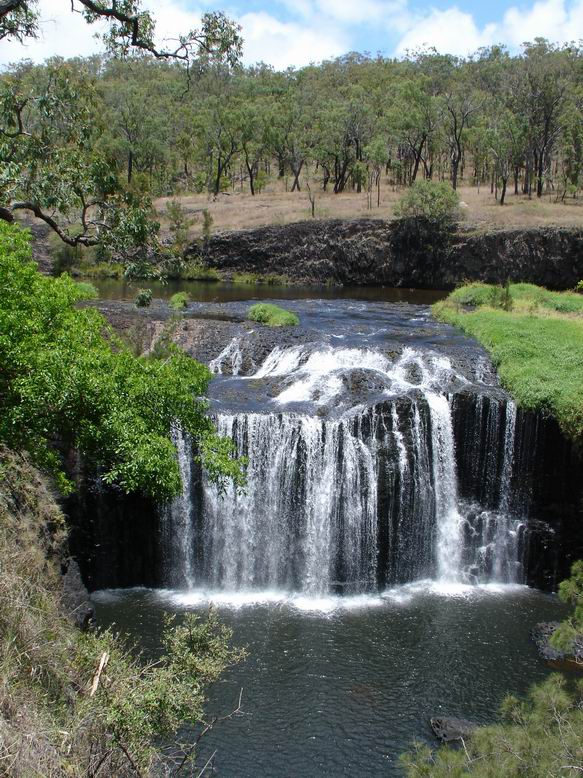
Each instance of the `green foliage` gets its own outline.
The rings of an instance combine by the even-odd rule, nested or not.
[[[136,307],[150,307],[152,300],[152,290],[148,288],[139,288],[134,300]]]
[[[521,776],[532,778],[547,778],[554,775],[576,776],[583,770],[583,683],[579,682],[574,693],[568,691],[565,679],[558,675],[551,675],[546,681],[532,688],[524,703],[511,696],[504,701],[501,711],[503,722],[489,726],[479,727],[462,749],[455,750],[447,745],[434,752],[419,743],[408,753],[401,756],[401,763],[408,777],[447,778],[470,775],[476,778],[514,778]]]
[[[520,406],[526,409],[547,411],[556,417],[565,433],[574,440],[583,440],[583,300],[575,293],[556,293],[528,284],[509,285],[507,293],[512,301],[512,311],[504,310],[505,290],[501,287],[473,284],[454,291],[445,301],[432,307],[437,318],[459,327],[476,338],[488,349],[497,368],[502,382]],[[463,306],[475,306],[475,310],[469,310]]]
[[[452,224],[457,219],[459,212],[459,198],[457,194],[447,182],[436,182],[429,180],[416,181],[405,193],[395,207],[395,214],[398,218],[429,221],[441,226]]]
[[[177,311],[183,311],[187,306],[191,296],[186,292],[177,292],[170,297],[169,304],[171,308]]]
[[[282,308],[276,305],[267,303],[259,303],[250,307],[247,314],[248,319],[273,327],[288,326],[296,326],[300,323],[297,315]]]
[[[178,278],[191,281],[212,282],[218,282],[222,280],[222,276],[219,270],[215,268],[208,267],[200,260],[194,260],[185,264],[179,273]]]
[[[136,356],[114,333],[98,310],[76,308],[76,303],[86,295],[66,274],[57,279],[42,276],[32,261],[28,233],[0,222],[0,440],[15,449],[26,449],[37,463],[57,474],[65,488],[60,457],[53,445],[57,440],[61,450],[78,449],[87,463],[100,471],[105,482],[119,485],[125,492],[140,491],[162,500],[180,491],[180,480],[175,450],[170,437],[171,428],[178,423],[197,441],[198,455],[212,478],[233,477],[239,484],[242,480],[240,464],[232,458],[231,442],[217,437],[202,400],[211,376],[209,370],[172,346],[164,360]]]
[[[0,557],[3,561],[0,582],[0,720],[2,731],[2,746],[18,766],[5,774],[28,776],[102,776],[106,778],[158,774],[164,746],[175,755],[182,753],[174,740],[178,727],[185,723],[192,726],[204,720],[205,692],[227,666],[239,661],[245,653],[230,646],[231,631],[221,624],[212,610],[204,619],[189,613],[182,620],[166,619],[159,660],[150,664],[111,631],[81,633],[63,614],[61,565],[67,555],[65,521],[46,482],[25,456],[16,454],[0,445]],[[197,773],[195,752],[192,761],[185,761],[188,774]]]
[[[175,200],[170,200],[166,206],[166,217],[169,223],[169,228],[172,239],[172,251],[180,257],[182,257],[189,243],[189,229],[194,223],[194,219],[189,216],[179,201]]]
[[[233,276],[233,283],[239,284],[256,285],[265,284],[275,286],[284,286],[289,284],[289,280],[287,276],[274,274],[266,275],[247,272],[235,273]]]
[[[580,294],[583,294],[583,279],[576,284],[575,291]]]
[[[559,587],[559,596],[562,601],[573,607],[573,612],[570,617],[563,621],[551,637],[551,644],[556,648],[568,653],[573,651],[573,641],[577,638],[583,636],[583,561],[579,560],[572,565],[570,578],[562,581]]]
[[[83,296],[79,299],[84,299],[89,300],[96,299],[100,296],[96,288],[92,283],[88,282],[80,281],[75,281],[79,293]]]

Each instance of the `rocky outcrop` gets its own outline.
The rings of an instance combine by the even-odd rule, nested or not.
[[[464,719],[449,717],[430,718],[430,725],[436,737],[443,743],[449,743],[457,741],[468,740],[478,725],[474,722]]]
[[[61,598],[62,606],[66,614],[79,629],[86,630],[92,627],[94,623],[94,608],[90,600],[88,591],[83,581],[78,563],[74,559],[70,560],[62,577],[62,594]]]
[[[426,230],[419,231],[406,224],[373,219],[312,221],[219,234],[211,238],[205,248],[205,260],[209,266],[219,269],[227,279],[236,273],[282,274],[296,282],[324,284],[365,285],[448,289],[467,279],[487,282],[526,281],[558,289],[571,288],[583,277],[583,230],[551,227],[480,232],[464,229],[448,235],[432,234]],[[187,253],[198,254],[201,248],[193,244]]]

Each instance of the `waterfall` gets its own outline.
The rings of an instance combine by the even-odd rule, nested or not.
[[[209,362],[209,368],[213,374],[222,375],[225,371],[234,376],[239,375],[243,362],[243,355],[240,344],[240,339],[235,336],[218,355],[217,357]]]
[[[447,358],[433,353],[426,355],[407,348],[393,361],[376,351],[347,348],[275,347],[249,380],[240,376],[238,387],[272,381],[266,412],[217,412],[218,433],[233,440],[237,454],[247,460],[247,482],[244,490],[220,490],[202,474],[194,474],[189,440],[177,430],[174,436],[184,488],[167,513],[168,584],[233,592],[257,591],[300,592],[315,598],[334,592],[359,594],[429,577],[445,584],[520,580],[524,522],[513,513],[516,407],[496,395],[464,395],[470,432],[459,431],[454,420],[459,396],[446,394],[442,387],[453,379],[460,383]],[[235,338],[210,365],[216,373],[240,375],[242,357],[239,343]],[[363,373],[379,400],[350,406],[351,391],[362,391]],[[203,483],[194,500],[192,480]]]
[[[221,495],[213,484],[206,482],[204,493],[205,517],[201,540],[203,558],[208,562],[203,579],[216,587],[230,589],[299,589],[310,594],[326,594],[340,576],[352,591],[368,591],[375,586],[376,554],[376,473],[373,452],[359,439],[359,428],[344,420],[326,423],[316,417],[287,415],[238,414],[218,416],[218,431],[233,438],[239,454],[248,457],[247,489],[241,494],[230,488]]]
[[[180,427],[175,427],[172,431],[172,439],[176,448],[182,487],[181,492],[164,510],[163,523],[163,532],[166,549],[166,557],[168,561],[167,577],[171,585],[193,588],[195,580],[194,566],[194,534],[193,511],[192,478],[192,447],[190,437],[184,433]]]
[[[437,532],[437,571],[439,579],[445,582],[459,582],[461,575],[460,565],[461,555],[461,533],[462,519],[458,508],[457,479],[454,441],[450,407],[447,397],[428,392],[426,396],[431,416],[433,459],[433,480],[435,492],[435,505]]]

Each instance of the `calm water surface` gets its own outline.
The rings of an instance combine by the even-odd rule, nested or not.
[[[187,291],[193,301],[204,302],[225,302],[257,300],[347,299],[367,300],[381,302],[407,302],[428,305],[445,298],[449,292],[437,290],[427,290],[381,287],[353,287],[290,285],[281,286],[262,284],[237,284],[222,282],[216,283],[180,281],[170,281],[164,284],[150,281],[134,281],[130,283],[122,280],[108,279],[99,280],[91,279],[102,299],[119,300],[133,300],[139,287],[151,287],[154,298],[168,299],[177,291]]]
[[[399,776],[398,756],[415,737],[433,743],[428,723],[429,716],[441,715],[461,716],[485,723],[492,720],[506,692],[521,694],[550,672],[529,640],[529,630],[537,621],[563,617],[564,609],[555,596],[518,586],[454,587],[450,592],[428,583],[404,586],[378,597],[313,600],[302,598],[291,600],[272,594],[254,596],[255,601],[212,597],[224,621],[233,627],[235,644],[248,647],[249,659],[229,671],[211,691],[208,712],[222,716],[234,710],[243,688],[243,713],[221,723],[205,737],[201,747],[201,765],[216,749],[215,768],[219,776]],[[97,616],[102,625],[113,624],[134,637],[146,653],[157,654],[164,612],[205,611],[209,601],[204,594],[165,591],[129,590],[95,594]]]

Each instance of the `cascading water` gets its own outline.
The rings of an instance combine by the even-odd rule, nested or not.
[[[171,566],[182,571],[170,580],[186,586],[230,592],[269,590],[297,592],[316,597],[335,592],[352,594],[368,592],[429,577],[445,584],[520,580],[523,523],[511,513],[516,408],[505,399],[475,397],[481,438],[477,443],[482,468],[491,480],[487,499],[468,500],[459,494],[452,398],[469,380],[454,370],[450,359],[439,352],[406,347],[391,355],[376,348],[335,347],[329,343],[275,346],[252,375],[242,376],[244,358],[240,338],[234,338],[209,365],[229,391],[217,397],[215,414],[219,433],[233,440],[238,454],[248,460],[247,485],[242,492],[229,487],[223,493],[183,461],[190,444],[180,435],[176,438],[184,487],[169,513]],[[223,410],[224,404],[262,390],[259,413],[250,400],[245,410]],[[489,373],[478,361],[475,380],[479,385]],[[201,482],[194,497],[193,483]]]
[[[163,526],[163,541],[166,547],[166,557],[169,561],[167,573],[168,582],[172,585],[192,588],[195,582],[194,559],[194,534],[192,484],[192,447],[190,438],[178,427],[172,430],[172,439],[177,451],[179,468],[182,486],[181,493],[164,509]]]

